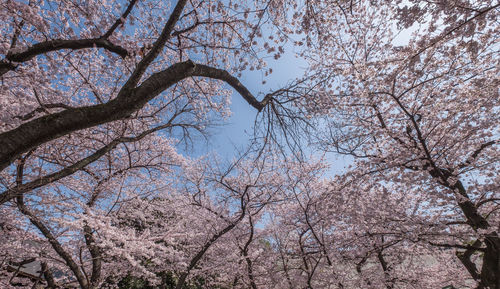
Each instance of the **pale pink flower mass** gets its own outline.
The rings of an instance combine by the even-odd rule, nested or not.
[[[99,0],[71,1],[39,0],[0,0],[0,288],[231,288],[336,289],[381,288],[394,289],[461,288],[500,289],[500,114],[499,3],[492,0],[477,1],[285,0]],[[211,152],[210,142],[222,137],[225,124],[250,115],[244,148],[226,144]],[[282,73],[293,76],[282,84],[275,79]],[[342,169],[336,161],[344,156],[348,165]],[[235,109],[241,99],[246,109]]]

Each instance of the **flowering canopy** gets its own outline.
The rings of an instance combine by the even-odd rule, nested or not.
[[[262,0],[246,1],[188,0],[24,1],[0,0],[0,287],[155,288],[443,288],[500,288],[499,114],[499,4],[494,1],[426,1]],[[231,112],[230,102],[233,91],[258,113],[255,138],[249,150],[226,164],[212,155],[198,157],[178,151],[180,143],[196,143],[195,137],[213,124],[226,121]],[[274,71],[265,60],[282,58],[288,48],[309,62],[304,74],[278,90],[263,94],[254,85],[246,86],[237,79],[248,70],[260,70],[266,78]],[[329,176],[326,152],[348,155],[353,159],[351,166],[337,176]],[[36,263],[38,275],[23,275],[23,265]],[[321,157],[304,158],[305,152],[321,153]],[[305,151],[299,146],[307,141],[312,145]]]

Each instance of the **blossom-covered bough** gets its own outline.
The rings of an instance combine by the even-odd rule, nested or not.
[[[228,83],[246,99],[250,105],[261,111],[269,99],[259,101],[234,77],[224,70],[201,64],[196,64],[190,60],[178,62],[163,70],[155,71],[148,77],[141,82],[145,73],[162,51],[175,31],[178,38],[182,33],[173,30],[182,14],[187,1],[178,1],[157,39],[152,43],[151,47],[132,70],[129,77],[116,92],[116,96],[107,102],[89,106],[82,106],[74,108],[66,108],[62,111],[28,121],[11,130],[2,133],[0,142],[2,147],[0,168],[4,168],[20,155],[46,142],[75,131],[91,127],[116,120],[124,119],[141,108],[149,101],[173,85],[188,77],[199,76],[222,80]],[[108,46],[101,44],[101,40],[108,44],[108,39],[124,17],[128,15],[136,2],[132,0],[123,15],[105,34],[94,41],[92,39],[60,41],[56,40],[35,44],[22,53],[13,54],[7,49],[5,67],[14,67],[12,62],[25,61],[38,55],[53,51],[68,49],[80,49],[96,47],[101,47],[114,52],[112,44]],[[15,45],[21,45],[18,40],[20,31],[24,25],[18,24],[14,33],[10,49],[16,49]],[[78,45],[79,41],[85,42],[87,40],[88,44]],[[196,13],[198,7],[193,7],[192,13]],[[35,6],[34,10],[41,9],[34,4],[28,7]],[[196,21],[194,25],[200,25]],[[189,29],[183,33],[189,33]],[[118,54],[124,56],[123,52]],[[181,48],[179,53],[183,53]],[[182,58],[182,54],[178,57]]]

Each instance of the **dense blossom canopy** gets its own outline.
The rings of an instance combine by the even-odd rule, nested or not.
[[[0,288],[9,288],[231,288],[485,288],[500,289],[500,184],[499,3],[494,1],[442,0],[435,1],[257,0],[252,1],[212,0],[80,0],[76,1],[0,0]],[[214,125],[226,122],[231,114],[231,97],[241,97],[257,115],[250,145],[229,161],[211,154],[196,157],[189,148]],[[285,86],[270,92],[263,92],[260,84],[244,84],[238,79],[250,71],[261,71],[265,81],[273,73],[272,61],[288,54],[289,49],[309,65]],[[331,154],[347,155],[353,162],[335,177],[329,171]]]

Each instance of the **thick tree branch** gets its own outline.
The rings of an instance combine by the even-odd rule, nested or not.
[[[9,54],[6,57],[7,60],[14,62],[24,62],[29,60],[38,55],[53,51],[64,49],[73,49],[75,50],[94,47],[104,48],[119,55],[123,58],[127,57],[127,50],[120,46],[114,44],[105,38],[95,38],[91,39],[85,39],[67,40],[59,39],[47,41],[35,44],[29,47],[25,50],[21,52],[17,53]]]
[[[246,87],[235,77],[225,70],[215,68],[205,65],[200,64],[196,64],[195,68],[193,72],[193,76],[201,76],[221,80],[225,82],[234,88],[251,106],[260,111],[272,100],[272,95],[268,94],[264,97],[262,101],[258,101]]]
[[[136,88],[130,89],[122,88],[115,99],[103,104],[69,109],[29,121],[10,131],[0,134],[0,169],[1,171],[20,155],[42,144],[72,132],[96,126],[105,123],[126,118],[141,108],[149,101],[174,84],[188,77],[195,76],[201,76],[225,81],[241,94],[246,101],[259,111],[271,101],[272,97],[268,95],[260,102],[234,77],[230,75],[227,71],[203,65],[194,64],[191,60],[174,64],[168,68],[152,75]]]
[[[240,248],[247,264],[247,273],[250,283],[251,288],[254,289],[258,289],[255,280],[253,272],[253,265],[249,255],[248,252],[249,247],[253,240],[254,234],[254,225],[251,214],[249,214],[249,218],[250,234],[248,239],[245,243],[243,247],[244,248]]]
[[[17,186],[5,191],[0,194],[0,205],[15,197],[61,179],[74,173],[84,168],[91,163],[97,160],[101,157],[115,148],[118,144],[138,141],[150,134],[162,129],[174,126],[172,123],[173,117],[168,123],[145,131],[134,137],[121,137],[114,140],[92,154],[80,160],[75,163],[56,172],[39,178],[28,183],[24,184],[17,182]]]
[[[107,39],[115,31],[117,27],[124,24],[125,20],[132,10],[137,1],[138,0],[131,0],[127,8],[121,16],[122,17],[118,18],[115,22],[102,37]]]
[[[473,278],[476,280],[480,280],[480,276],[475,263],[470,260],[470,258],[475,251],[476,253],[476,247],[480,247],[482,243],[481,241],[477,240],[470,246],[473,247],[468,249],[464,252],[456,252],[456,254],[459,259]]]
[[[90,279],[90,283],[92,288],[97,286],[101,278],[102,258],[100,249],[96,245],[96,244],[92,229],[89,225],[85,224],[83,229],[85,241],[90,254],[92,258],[92,271]]]
[[[445,244],[430,242],[428,242],[430,245],[439,247],[448,248],[455,248],[469,250],[484,252],[485,252],[485,248],[483,248],[479,246],[466,245],[454,244]]]
[[[5,59],[0,61],[0,76],[11,70],[16,69],[18,63],[25,62],[39,55],[49,52],[65,49],[71,49],[76,50],[96,47],[103,48],[124,58],[128,55],[128,51],[124,48],[109,41],[108,39],[116,29],[120,25],[124,24],[124,19],[129,15],[137,1],[138,0],[131,0],[127,8],[124,12],[107,31],[101,37],[88,39],[77,39],[71,40],[57,39],[41,42],[28,47],[27,49],[21,52],[15,53],[10,52],[6,55]],[[14,47],[19,33],[19,29],[16,29],[16,33],[13,38],[11,47]]]
[[[55,282],[54,277],[52,273],[49,268],[48,269],[47,263],[42,261],[41,263],[41,267],[43,274],[48,286],[48,288],[53,289],[57,288],[57,286]]]
[[[136,87],[144,73],[149,66],[160,53],[164,46],[171,36],[171,34],[175,27],[175,25],[179,19],[184,8],[186,4],[187,0],[179,0],[173,10],[158,39],[154,42],[151,49],[144,57],[139,63],[125,84],[123,89],[127,90]]]
[[[24,203],[23,195],[17,196],[17,205],[19,210],[23,215],[27,216],[32,224],[41,232],[61,258],[65,261],[67,265],[75,275],[79,283],[82,288],[88,288],[88,283],[85,277],[82,273],[78,266],[69,253],[65,251],[63,247],[56,238],[44,224],[40,221],[38,217],[33,214],[27,207]]]
[[[470,199],[465,188],[459,179],[453,186],[448,186],[453,190],[457,190],[460,195],[464,198],[457,203],[468,220],[466,221],[471,225],[473,229],[477,230],[478,228],[485,229],[489,228],[490,226],[487,219],[480,214],[477,207]]]
[[[29,47],[25,50],[21,52],[7,54],[5,60],[0,61],[0,76],[11,70],[13,70],[17,67],[16,63],[26,62],[38,55],[54,51],[65,49],[70,49],[77,50],[96,47],[103,48],[124,58],[129,54],[126,49],[118,45],[114,44],[105,38],[93,38],[91,39],[78,39],[72,40],[56,39],[35,44]]]
[[[11,70],[13,70],[18,66],[8,61],[4,60],[0,60],[0,76],[1,76]]]
[[[481,284],[488,288],[493,288],[497,289],[500,288],[500,239],[496,231],[485,235],[484,241],[486,248],[484,256],[482,260],[482,264],[480,276],[481,276]]]

